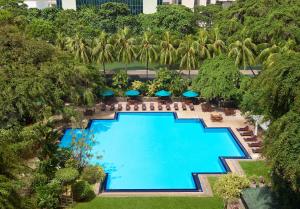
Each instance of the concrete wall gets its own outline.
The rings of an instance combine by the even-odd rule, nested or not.
[[[157,2],[157,0],[143,0],[143,13],[146,14],[151,14],[156,12]]]
[[[71,9],[76,10],[76,0],[63,0],[62,3],[62,8],[65,9]]]

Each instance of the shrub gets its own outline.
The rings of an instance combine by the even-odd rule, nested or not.
[[[73,197],[75,201],[88,201],[94,198],[95,197],[95,193],[94,192],[91,188],[90,184],[87,181],[81,180],[72,185],[72,187]]]
[[[132,87],[131,88],[135,90],[138,90],[144,93],[145,92],[147,88],[145,83],[140,81],[133,81],[132,83]]]
[[[100,166],[86,166],[83,171],[82,176],[81,176],[83,180],[87,181],[91,184],[93,184],[97,182],[98,181],[102,181],[104,179],[105,175],[105,174],[103,170]]]
[[[59,205],[59,195],[61,194],[62,188],[59,181],[55,180],[53,180],[53,181],[46,185],[40,186],[37,189],[37,200],[38,206],[39,208],[56,209]]]
[[[34,176],[32,183],[32,186],[33,190],[36,190],[37,187],[47,184],[48,180],[48,177],[44,174],[40,173],[36,173]]]
[[[114,75],[112,79],[113,81],[113,83],[112,83],[115,88],[121,89],[125,89],[127,87],[129,78],[128,77],[127,72],[123,70],[118,71],[115,75]]]
[[[70,167],[66,168],[63,168],[58,170],[55,174],[55,178],[62,183],[65,184],[71,183],[75,181],[78,177],[79,176],[79,172],[75,169]]]

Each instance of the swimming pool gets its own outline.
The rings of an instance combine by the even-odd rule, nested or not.
[[[95,142],[93,149],[94,158],[90,159],[90,163],[102,165],[108,175],[106,183],[106,191],[113,191],[148,190],[175,191],[196,191],[201,189],[199,183],[192,173],[223,173],[227,171],[222,160],[224,158],[246,158],[248,156],[244,149],[238,143],[230,129],[224,128],[206,128],[202,120],[196,119],[177,119],[176,113],[116,113],[115,120],[92,120],[89,126],[89,133],[93,135]],[[73,136],[80,135],[80,131],[68,129],[65,133],[60,144],[63,147],[69,147]],[[97,158],[101,154],[101,159]]]

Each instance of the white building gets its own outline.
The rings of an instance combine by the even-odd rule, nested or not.
[[[24,3],[25,4],[29,7],[27,8],[31,8],[44,9],[50,6],[49,1],[50,0],[25,0]]]
[[[232,5],[230,4],[236,0],[163,0],[163,3],[166,4],[180,4],[192,9],[196,6],[205,6],[209,4],[220,4],[225,7]]]

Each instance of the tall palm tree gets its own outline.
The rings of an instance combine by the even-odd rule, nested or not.
[[[59,49],[64,50],[66,49],[66,44],[67,40],[65,36],[61,33],[58,33],[57,36],[55,43],[55,44]]]
[[[177,55],[177,53],[174,45],[175,41],[174,37],[168,31],[163,34],[162,39],[160,43],[160,62],[161,64],[170,66],[171,65],[175,62]]]
[[[94,40],[94,45],[95,43],[92,53],[94,58],[97,63],[102,64],[104,73],[105,75],[105,65],[106,63],[110,63],[114,61],[114,55],[113,57],[114,47],[112,43],[111,45],[111,40],[106,32],[101,32],[98,38]]]
[[[223,40],[220,39],[219,30],[220,29],[216,27],[213,31],[213,35],[212,44],[208,44],[210,45],[208,47],[210,52],[213,57],[220,55],[226,51],[226,46]]]
[[[282,53],[286,53],[288,54],[294,51],[296,46],[296,42],[294,40],[290,39],[281,47],[275,44],[270,47],[263,49],[257,58],[256,62],[257,61],[259,63],[263,63],[267,65],[268,66],[270,66],[274,64],[276,57],[277,54]]]
[[[180,55],[181,57],[180,64],[180,68],[183,69],[185,69],[189,71],[189,77],[190,75],[190,70],[195,69],[197,64],[197,52],[199,47],[197,42],[192,39],[194,38],[190,35],[186,36],[185,36],[183,40],[180,44],[178,49],[177,49],[179,57]]]
[[[247,66],[251,66],[251,65],[255,64],[255,54],[257,49],[256,45],[252,42],[251,38],[247,38],[245,39],[239,42],[239,40],[229,45],[229,57],[233,57],[235,60],[235,62],[236,66],[241,67],[245,68],[243,69],[245,70]]]
[[[200,29],[197,34],[197,52],[199,56],[199,58],[203,60],[203,59],[210,58],[210,53],[208,47],[208,32],[206,30]]]
[[[88,63],[90,60],[91,56],[91,49],[87,40],[84,39],[77,34],[76,34],[74,38],[67,37],[67,49],[72,52],[75,56],[75,58],[85,63]]]
[[[157,48],[156,41],[154,35],[147,31],[145,33],[144,31],[143,37],[141,41],[141,43],[139,47],[138,57],[141,62],[146,63],[147,75],[147,79],[148,77],[149,62],[151,63],[156,60],[157,60],[158,57],[157,52]]]
[[[136,56],[136,52],[135,39],[131,36],[129,28],[125,27],[125,28],[119,31],[118,32],[116,35],[115,45],[117,50],[117,57],[118,61],[125,63],[125,69],[127,73],[127,68],[128,64],[132,62],[135,58]]]

